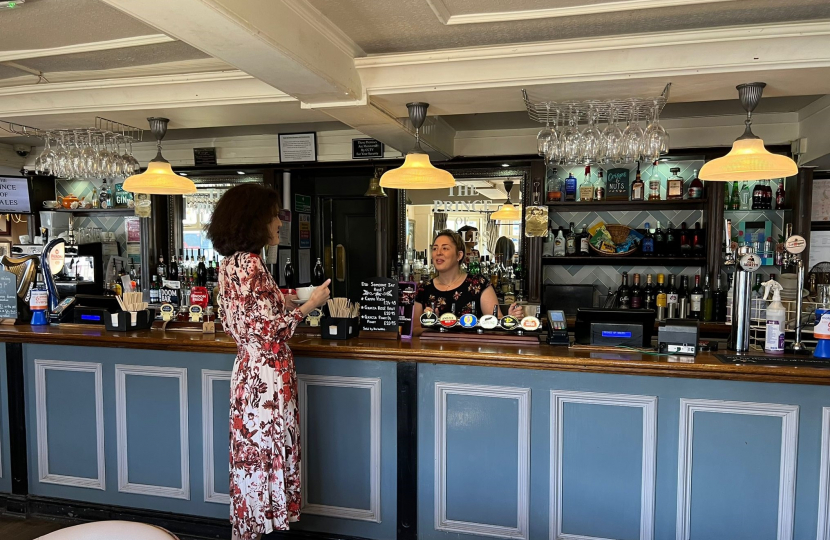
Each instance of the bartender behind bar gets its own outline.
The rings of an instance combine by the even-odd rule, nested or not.
[[[439,316],[445,313],[452,313],[457,316],[472,312],[478,319],[484,314],[497,313],[500,319],[502,315],[495,291],[488,280],[480,276],[470,276],[460,267],[466,256],[465,242],[461,235],[451,230],[443,230],[437,234],[432,244],[432,261],[438,275],[416,294],[413,318],[416,323],[414,334],[419,335],[424,331],[420,323],[421,316],[425,310],[432,310]],[[523,308],[514,303],[509,307],[508,314],[518,319],[524,316]]]

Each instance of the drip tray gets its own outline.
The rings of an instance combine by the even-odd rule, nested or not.
[[[714,356],[724,363],[735,364],[748,364],[761,365],[784,366],[799,366],[823,368],[830,368],[830,359],[815,358],[810,356],[778,356],[774,357],[766,356],[754,356],[750,354],[738,355],[716,354]]]

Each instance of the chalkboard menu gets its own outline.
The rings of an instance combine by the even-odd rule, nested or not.
[[[606,171],[606,200],[612,201],[617,200],[629,201],[629,170],[624,168],[614,168]]]
[[[0,318],[16,319],[18,315],[18,304],[16,290],[16,275],[1,268],[0,269]]]
[[[216,147],[207,147],[203,148],[193,148],[194,160],[194,165],[199,166],[212,166],[217,165]]]
[[[399,318],[397,307],[398,301],[398,280],[377,277],[361,282],[360,318],[362,331],[393,331],[397,334],[398,330]]]

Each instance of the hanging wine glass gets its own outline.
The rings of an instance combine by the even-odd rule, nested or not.
[[[78,131],[72,131],[72,145],[68,151],[68,157],[72,176],[79,177],[86,177],[86,171],[82,161],[81,149],[78,140]]]
[[[623,153],[622,157],[625,162],[630,163],[640,160],[641,148],[643,136],[643,131],[639,124],[639,112],[638,103],[633,100],[630,103],[630,108],[628,124],[623,132]]]
[[[55,153],[51,146],[51,142],[52,134],[47,132],[44,136],[44,149],[35,161],[36,173],[44,175],[49,175],[53,174],[53,170]]]
[[[71,167],[69,157],[69,153],[65,145],[65,132],[59,132],[58,147],[56,151],[56,160],[55,175],[64,178],[71,176]]]
[[[546,103],[545,127],[540,130],[537,135],[537,151],[539,156],[546,156],[548,148],[551,143],[553,132],[550,127],[550,107],[549,103]]]
[[[560,158],[561,153],[560,152],[561,147],[559,134],[558,133],[558,128],[559,110],[557,109],[554,116],[554,125],[552,129],[551,137],[545,153],[545,164],[549,165],[557,163]]]
[[[660,155],[668,152],[669,142],[669,136],[665,129],[659,123],[660,103],[655,99],[651,110],[652,114],[652,118],[650,123],[644,133],[643,142],[643,156],[648,158],[652,162],[658,159]]]
[[[623,133],[618,124],[619,114],[618,116],[619,106],[617,103],[611,102],[609,110],[608,123],[603,132],[603,140],[600,153],[600,163],[611,163],[618,164],[622,163],[622,147]]]
[[[578,164],[580,158],[582,142],[580,133],[578,127],[578,111],[574,109],[573,104],[569,104],[569,111],[568,126],[563,136],[563,149],[561,158],[565,164],[572,165]]]
[[[125,169],[125,163],[121,153],[121,143],[124,136],[117,134],[113,138],[114,148],[113,152],[115,165],[114,168],[114,176],[122,178],[126,178]]]
[[[580,160],[583,164],[587,165],[597,161],[602,140],[602,134],[596,125],[598,112],[595,106],[599,103],[591,102],[587,114],[587,119],[588,123],[586,128],[582,131],[581,137],[582,141],[580,155]]]
[[[96,150],[93,145],[93,133],[91,129],[86,131],[87,140],[81,152],[81,157],[86,174],[90,178],[99,178],[99,170]]]

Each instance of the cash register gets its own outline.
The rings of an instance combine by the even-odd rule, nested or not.
[[[649,309],[630,309],[626,310],[593,308],[579,308],[577,312],[575,330],[575,343],[585,345],[614,346],[645,348],[651,348],[656,316],[655,310]]]

